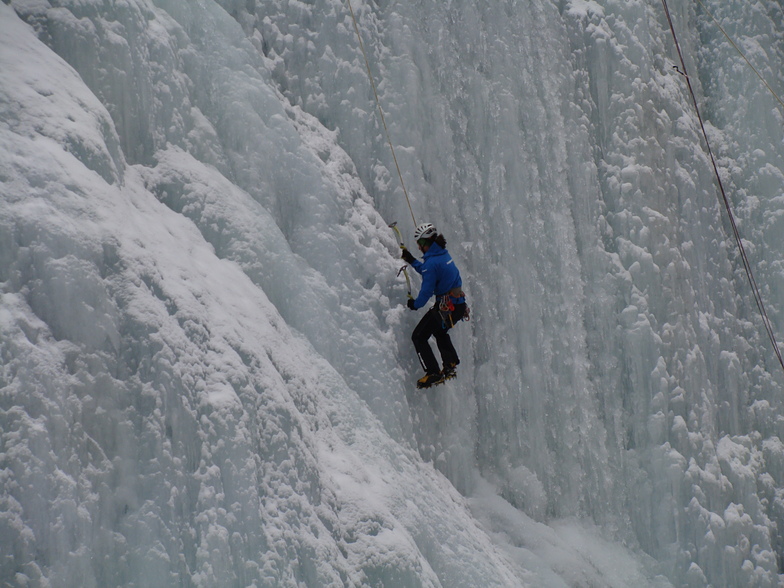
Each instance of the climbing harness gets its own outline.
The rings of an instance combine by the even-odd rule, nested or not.
[[[354,28],[365,63],[369,79],[374,95],[380,117],[397,171],[404,194],[415,226],[417,225],[407,190],[404,183],[402,175],[386,123],[384,114],[371,70],[369,61],[366,53],[352,5],[350,0],[346,0],[353,22]]]
[[[465,292],[460,288],[455,288],[444,295],[437,297],[436,301],[438,310],[442,320],[442,327],[446,329],[448,324],[449,328],[454,328],[454,322],[453,313],[456,309],[455,303],[460,298],[465,298]],[[460,320],[465,321],[470,321],[470,309],[466,303],[464,313]]]
[[[752,269],[741,238],[730,203],[723,185],[698,105],[695,93],[692,87],[681,48],[676,35],[675,29],[666,0],[661,0],[679,58],[682,70],[679,71],[685,79],[707,148],[707,152],[713,168],[723,203],[728,215],[732,230],[754,298],[775,354],[783,371],[784,369],[784,359],[775,337],[772,325],[765,308],[760,290],[753,275]]]
[[[452,312],[455,310],[455,306],[452,297],[448,295],[446,295],[440,300],[439,307],[440,310],[446,312]]]
[[[451,297],[447,294],[442,297],[438,300],[438,306],[439,312],[442,322],[442,328],[446,329],[454,327],[454,322],[452,314],[455,309],[454,303]]]
[[[457,287],[443,295],[438,297],[439,306],[440,310],[451,312],[455,310],[455,304],[458,299],[465,297],[465,292],[461,288]]]

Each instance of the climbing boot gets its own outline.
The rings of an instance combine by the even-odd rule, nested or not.
[[[429,388],[435,385],[440,384],[444,382],[444,377],[442,373],[429,373],[424,376],[417,381],[417,388],[420,389]]]
[[[445,363],[441,374],[444,380],[448,380],[452,379],[456,377],[456,368],[459,362],[454,363],[450,362]]]

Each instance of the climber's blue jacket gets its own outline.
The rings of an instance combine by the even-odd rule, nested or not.
[[[435,295],[438,299],[442,298],[453,290],[462,288],[462,280],[458,269],[454,263],[448,251],[434,241],[425,253],[422,260],[416,260],[410,264],[422,277],[422,283],[420,291],[414,302],[415,309],[419,309],[426,305],[431,296]],[[453,297],[453,303],[457,304],[465,302],[465,297]]]

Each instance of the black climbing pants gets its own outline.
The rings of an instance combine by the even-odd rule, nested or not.
[[[453,311],[440,311],[437,305],[429,310],[415,328],[412,335],[412,339],[421,364],[427,373],[436,373],[440,372],[439,366],[428,340],[432,335],[435,339],[443,363],[455,365],[459,363],[458,356],[448,333],[449,329],[460,321],[465,314],[466,303],[456,304]]]

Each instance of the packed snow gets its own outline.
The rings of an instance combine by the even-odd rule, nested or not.
[[[397,3],[351,0],[410,202],[409,211],[346,0],[5,0],[0,12],[0,586],[115,586],[772,587],[784,584],[784,374],[765,335],[724,211],[660,0],[431,0]],[[715,18],[778,95],[784,94],[784,11],[776,0],[669,1],[673,21],[774,332],[784,341],[784,109],[716,25]],[[408,311],[393,220],[412,246],[414,222],[435,222],[461,270],[473,318],[451,331],[461,361],[456,379],[425,392],[414,389],[421,371],[409,337],[421,314]]]

